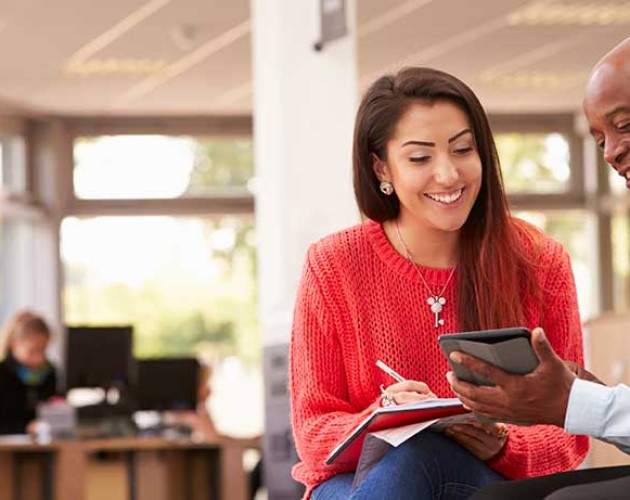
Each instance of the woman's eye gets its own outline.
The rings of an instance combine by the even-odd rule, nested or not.
[[[430,157],[428,156],[414,156],[409,158],[409,161],[416,163],[419,163],[427,161]]]
[[[455,149],[454,152],[455,154],[459,154],[460,155],[468,153],[472,151],[473,149],[472,147],[468,146],[469,147],[464,147]]]
[[[622,131],[630,130],[630,122],[625,122],[617,125],[617,130]]]

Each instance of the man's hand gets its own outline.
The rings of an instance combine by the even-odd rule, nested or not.
[[[448,373],[447,377],[452,389],[465,405],[476,414],[498,420],[538,424],[552,424],[563,428],[570,390],[576,375],[557,355],[549,344],[541,328],[536,328],[532,333],[532,345],[539,360],[539,366],[527,375],[513,375],[469,355],[459,352],[452,352],[449,359],[466,367],[496,385],[492,386],[476,386],[459,380],[452,371]]]
[[[597,383],[603,385],[607,385],[590,372],[582,367],[576,363],[572,361],[564,361],[565,365],[574,373],[576,374],[577,378],[585,380],[590,382]]]

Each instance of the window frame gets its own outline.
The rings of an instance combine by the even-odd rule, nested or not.
[[[593,243],[593,256],[592,261],[595,268],[596,283],[594,283],[593,298],[596,302],[595,315],[614,310],[611,219],[612,209],[623,210],[627,218],[630,206],[630,199],[625,193],[611,194],[608,178],[609,166],[605,164],[601,154],[589,133],[583,117],[580,113],[574,115],[566,114],[533,114],[529,115],[507,114],[490,115],[489,119],[494,134],[503,133],[541,133],[560,132],[568,137],[571,166],[571,175],[569,187],[565,192],[540,194],[532,193],[507,194],[510,207],[513,211],[542,211],[546,212],[570,210],[582,210],[595,220],[595,237]]]
[[[575,120],[574,116],[569,114],[534,114],[528,115],[506,114],[497,114],[488,116],[494,136],[503,133],[542,133],[559,133],[566,137],[568,142],[571,166],[570,182],[566,191],[554,193],[526,193],[508,194],[508,199],[513,207],[522,210],[582,208],[585,203],[583,146],[581,137],[576,133]]]
[[[122,135],[156,135],[212,137],[242,137],[253,138],[253,130],[251,116],[234,116],[230,117],[156,118],[151,117],[107,118],[93,118],[81,117],[63,119],[68,132],[70,161],[65,165],[63,176],[66,204],[63,216],[132,215],[207,215],[254,214],[254,195],[246,189],[220,189],[215,192],[209,191],[202,196],[188,196],[179,198],[153,199],[144,198],[106,199],[80,199],[75,195],[73,181],[73,170],[74,166],[73,151],[74,143],[77,138],[89,136]]]
[[[21,134],[26,138],[26,195],[0,200],[0,212],[3,217],[19,218],[37,223],[42,233],[43,244],[34,266],[41,273],[50,274],[49,282],[36,296],[48,304],[48,310],[62,323],[60,296],[63,286],[61,276],[62,272],[58,243],[61,219],[70,216],[129,215],[199,215],[254,214],[254,194],[247,192],[182,198],[153,200],[141,199],[82,200],[75,197],[73,186],[73,146],[75,137],[126,134],[153,134],[228,137],[252,137],[252,116],[218,117],[171,117],[167,116],[121,117],[12,117],[0,116],[0,133]],[[587,130],[581,113],[574,114],[490,114],[489,119],[494,133],[560,132],[568,136],[571,159],[571,180],[566,192],[541,194],[531,193],[507,195],[513,210],[535,211],[584,210],[594,215],[597,222],[597,239],[594,243],[598,264],[596,288],[600,312],[613,310],[613,286],[611,214],[615,213],[627,217],[630,211],[630,197],[625,193],[611,193],[608,181],[608,169]],[[54,292],[57,297],[41,298]]]

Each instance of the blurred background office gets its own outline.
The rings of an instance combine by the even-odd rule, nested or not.
[[[289,336],[294,294],[307,245],[323,235],[359,221],[350,183],[350,152],[353,116],[360,92],[380,74],[408,65],[428,65],[450,72],[470,84],[490,114],[513,210],[563,243],[571,254],[583,320],[596,322],[607,312],[623,318],[630,308],[630,202],[622,180],[603,164],[581,115],[582,88],[592,64],[630,32],[630,2],[621,0],[246,0],[142,0],[86,1],[2,0],[0,8],[0,321],[23,307],[40,311],[57,332],[48,353],[65,378],[68,327],[120,326],[133,329],[132,358],[196,358],[213,366],[207,409],[219,434],[240,438],[263,436],[266,472],[275,488],[270,498],[295,497],[288,471],[295,458],[287,415],[285,351]],[[622,339],[586,345],[608,374],[608,383],[628,378]]]

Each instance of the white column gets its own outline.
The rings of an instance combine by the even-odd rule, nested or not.
[[[359,218],[352,193],[351,158],[352,131],[358,91],[356,51],[355,0],[346,0],[349,36],[324,46],[321,52],[312,49],[319,36],[319,0],[251,0],[254,86],[254,129],[256,172],[256,219],[259,278],[259,310],[264,349],[265,395],[265,431],[263,443],[265,479],[269,498],[298,498],[302,493],[289,474],[296,460],[289,417],[286,347],[289,341],[296,290],[308,245],[327,234],[358,222]]]
[[[349,35],[324,46],[323,51],[317,52],[312,47],[319,37],[319,2],[315,0],[251,0],[254,91],[254,135],[256,151],[256,222],[258,235],[260,318],[264,346],[288,342],[296,289],[308,245],[326,234],[359,222],[359,215],[353,197],[351,168],[352,131],[358,96],[356,41],[355,0],[345,1]]]

